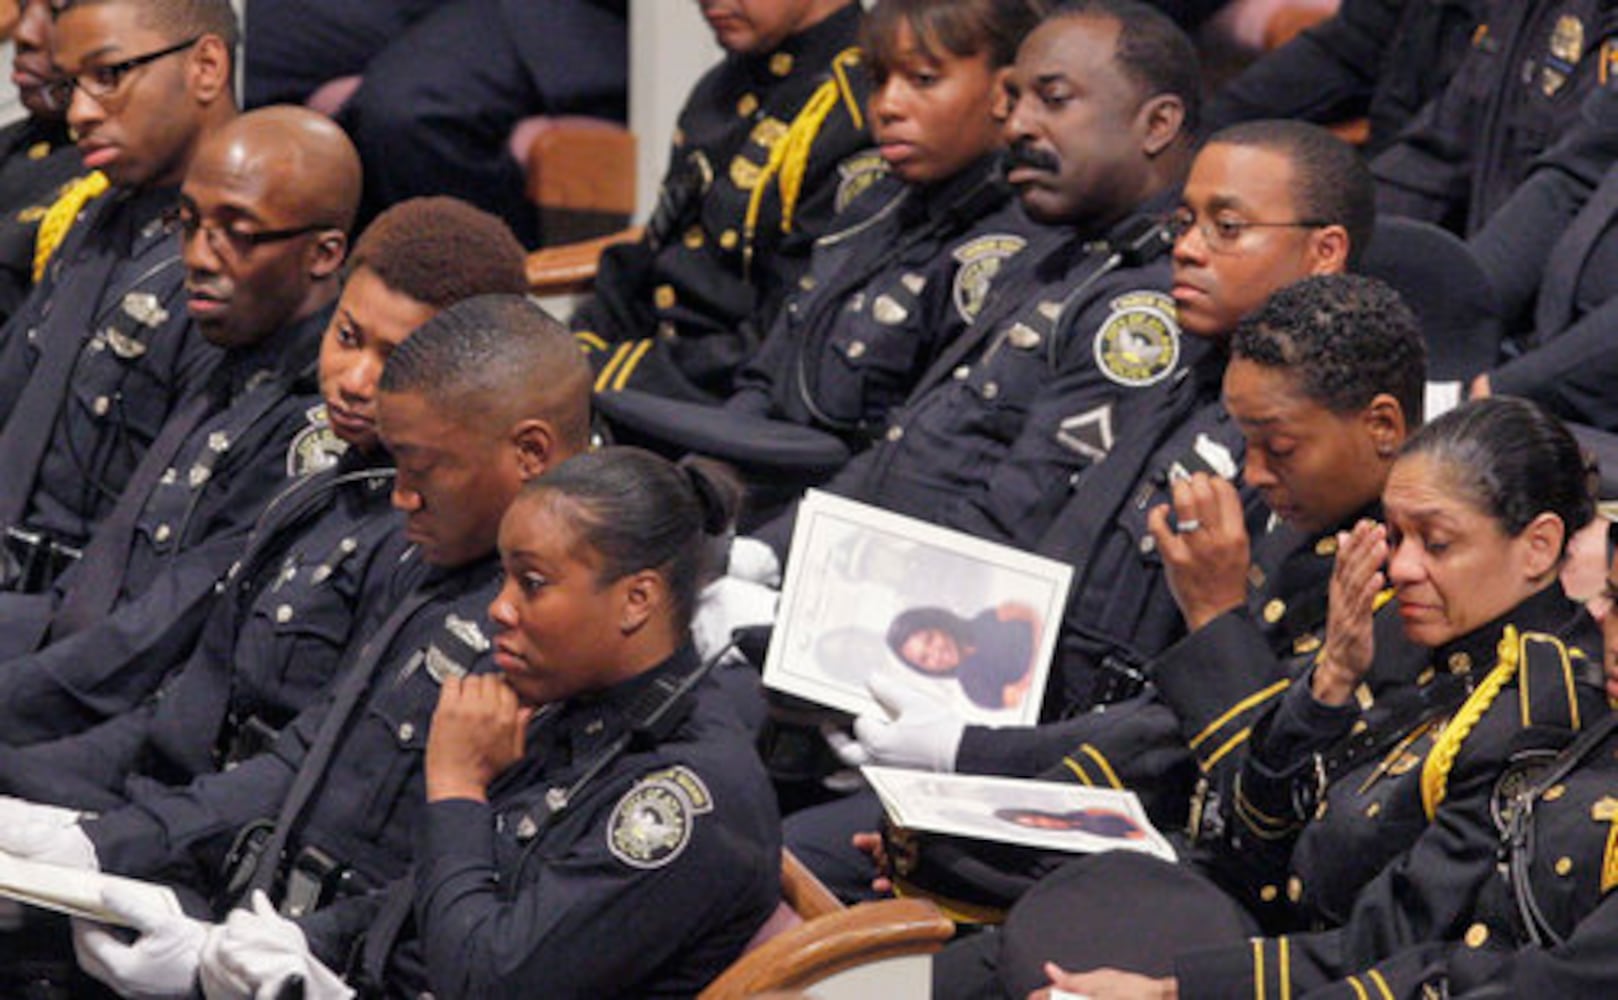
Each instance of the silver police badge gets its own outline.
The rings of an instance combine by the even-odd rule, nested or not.
[[[1176,369],[1180,354],[1179,333],[1172,299],[1162,292],[1141,290],[1115,298],[1109,304],[1112,311],[1097,333],[1093,344],[1096,366],[1108,379],[1126,387],[1143,387],[1159,381]]]
[[[695,773],[684,767],[676,767],[649,776],[638,782],[620,798],[609,820],[606,837],[609,850],[616,859],[633,868],[651,870],[665,866],[677,858],[689,843],[697,816],[712,810],[712,801],[706,786]]]
[[[1006,261],[1024,248],[1026,241],[1023,237],[1012,234],[991,234],[970,241],[952,251],[952,258],[959,264],[953,284],[953,301],[958,313],[965,322],[971,324],[981,310],[994,278]]]

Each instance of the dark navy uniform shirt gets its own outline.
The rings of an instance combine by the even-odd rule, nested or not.
[[[65,185],[83,173],[82,158],[70,138],[65,123],[31,116],[0,129],[0,192],[4,192],[4,202],[0,204],[0,283],[0,323],[10,316],[21,304],[32,286],[36,244],[40,222]]]

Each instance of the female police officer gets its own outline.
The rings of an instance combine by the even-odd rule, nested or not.
[[[768,783],[729,693],[704,673],[689,645],[688,623],[710,541],[729,521],[722,491],[705,472],[629,448],[613,448],[574,458],[531,484],[507,512],[499,534],[505,582],[488,610],[496,628],[494,658],[502,672],[447,680],[433,721],[426,760],[427,811],[412,878],[393,889],[367,933],[364,966],[388,956],[392,905],[413,910],[427,978],[439,996],[578,996],[694,994],[736,956],[777,903],[779,825]],[[210,993],[243,995],[293,971],[312,982],[331,977],[305,955],[301,965],[278,960],[277,930],[291,927],[261,904],[232,915],[205,953],[203,981]],[[399,985],[407,961],[377,963],[389,990]]]

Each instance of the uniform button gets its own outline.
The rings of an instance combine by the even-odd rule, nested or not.
[[[1418,686],[1425,686],[1431,683],[1436,675],[1435,670],[1430,667],[1423,670],[1418,676],[1416,680]]]
[[[1562,784],[1555,784],[1543,794],[1543,799],[1548,802],[1554,802],[1560,799],[1566,793],[1566,787]]]
[[[167,524],[160,524],[155,530],[153,534],[154,539],[160,543],[167,541],[172,533],[171,527]]]
[[[1337,551],[1337,541],[1335,536],[1327,536],[1318,540],[1315,546],[1315,553],[1321,557],[1333,556]]]
[[[110,407],[110,399],[104,395],[98,397],[93,401],[92,406],[93,412],[98,416],[105,416]]]
[[[1287,883],[1287,896],[1289,900],[1295,903],[1301,899],[1303,889],[1303,885],[1299,876],[1291,876]]]
[[[676,304],[677,298],[674,288],[670,285],[665,284],[657,287],[654,291],[654,304],[659,309],[666,310],[671,308]]]
[[[107,347],[106,341],[97,338],[90,341],[88,346],[91,351],[97,353],[104,352]]]
[[[1156,547],[1155,538],[1149,534],[1142,537],[1138,544],[1138,549],[1141,554],[1150,554],[1155,551]]]
[[[740,238],[737,232],[732,229],[726,229],[720,234],[719,241],[722,248],[726,250],[733,250],[739,243]]]
[[[896,425],[889,428],[885,435],[888,442],[898,442],[904,435],[904,430],[902,426]]]
[[[963,381],[968,378],[971,372],[970,366],[966,365],[961,365],[954,369],[952,374],[954,379],[958,381]]]
[[[999,391],[998,383],[993,382],[987,382],[982,389],[982,397],[987,400],[992,400],[998,397]]]
[[[1469,673],[1472,667],[1471,657],[1466,652],[1455,652],[1448,658],[1448,666],[1452,672],[1463,675]]]
[[[792,54],[785,52],[778,52],[771,57],[769,64],[770,71],[777,77],[784,77],[791,73],[794,63]]]
[[[1380,802],[1373,802],[1365,809],[1365,815],[1369,818],[1373,819],[1380,815],[1382,807]]]
[[[799,286],[802,290],[807,291],[813,290],[817,284],[815,278],[811,275],[805,274],[799,281]]]
[[[738,101],[736,107],[738,115],[745,117],[754,113],[759,108],[759,101],[756,95],[748,93],[743,95]]]
[[[1260,897],[1262,901],[1267,903],[1275,901],[1279,895],[1279,891],[1276,885],[1264,885],[1260,891]]]
[[[1570,874],[1573,868],[1573,862],[1570,857],[1564,856],[1556,861],[1554,868],[1557,875],[1564,877]]]
[[[847,349],[847,356],[851,359],[859,359],[865,354],[867,349],[866,344],[862,341],[853,341]]]
[[[1351,728],[1351,735],[1358,735],[1364,732],[1368,729],[1368,723],[1365,719],[1360,719],[1355,722]]]
[[[278,623],[284,624],[290,621],[294,615],[294,610],[290,604],[280,604],[275,611],[275,618]]]
[[[412,739],[415,733],[415,728],[411,722],[406,721],[400,724],[397,730],[398,739],[402,742],[407,742]]]
[[[1480,922],[1472,924],[1465,933],[1464,940],[1468,947],[1474,949],[1480,948],[1488,941],[1489,933],[1487,926]]]
[[[1268,602],[1262,610],[1262,616],[1267,623],[1274,624],[1279,621],[1286,611],[1286,603],[1277,597]]]

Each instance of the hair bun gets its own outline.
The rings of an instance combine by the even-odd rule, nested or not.
[[[733,527],[740,510],[745,491],[739,478],[729,467],[715,460],[700,456],[687,456],[679,461],[678,465],[692,488],[702,514],[702,529],[705,535],[718,536],[728,533]]]

